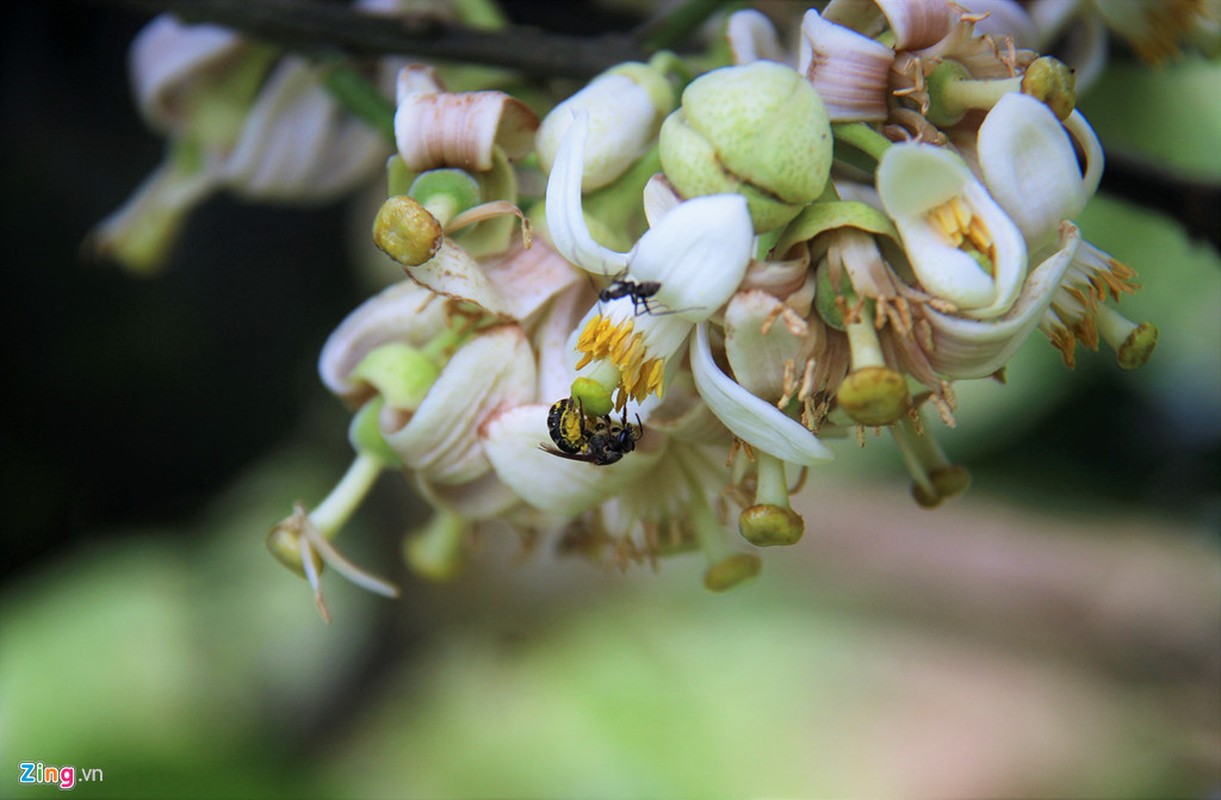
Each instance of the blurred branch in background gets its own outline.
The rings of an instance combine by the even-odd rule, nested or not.
[[[545,77],[589,78],[622,61],[647,60],[648,50],[633,36],[610,32],[593,37],[578,37],[516,26],[489,31],[454,25],[424,13],[394,18],[366,13],[349,6],[315,0],[90,0],[149,13],[169,12],[189,23],[208,23],[220,25],[268,42],[312,52],[324,47],[360,56],[406,54],[423,59],[437,59],[511,68],[526,74]]]

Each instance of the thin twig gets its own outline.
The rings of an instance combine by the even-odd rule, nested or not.
[[[608,33],[594,38],[577,37],[520,27],[511,27],[494,31],[473,30],[421,15],[394,18],[363,13],[349,6],[315,0],[87,0],[99,4],[119,6],[149,13],[170,12],[185,22],[217,24],[261,40],[313,54],[325,46],[353,56],[393,54],[505,67],[533,76],[588,78],[624,61],[649,59],[650,52],[629,35]]]

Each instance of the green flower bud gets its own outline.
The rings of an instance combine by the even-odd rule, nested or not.
[[[444,237],[442,226],[419,202],[404,194],[386,199],[375,218],[372,230],[373,239],[376,246],[403,266],[417,266],[431,259],[440,248]]]
[[[660,133],[660,152],[663,169],[668,179],[686,197],[735,192],[746,197],[756,234],[782,227],[822,193],[828,178],[832,155],[832,137],[827,113],[815,90],[795,70],[773,62],[758,61],[751,64],[717,69],[693,81],[682,94],[682,107],[667,118]]]
[[[739,516],[739,531],[743,537],[756,546],[791,545],[799,541],[804,533],[804,522],[802,517],[790,508],[769,504],[759,504],[744,509]]]
[[[906,381],[899,373],[886,367],[870,366],[853,371],[841,384],[837,393],[838,405],[857,422],[867,426],[881,426],[895,422],[906,410],[908,403],[908,390]]]
[[[736,553],[722,560],[711,566],[705,571],[703,581],[706,588],[716,592],[722,592],[732,588],[756,576],[761,569],[761,561],[758,556],[751,553]]]
[[[1072,70],[1062,62],[1050,56],[1043,56],[1034,61],[1027,69],[1021,81],[1021,91],[1041,101],[1051,109],[1061,121],[1067,119],[1074,109],[1076,101],[1075,78]]]
[[[350,373],[350,379],[365,381],[374,387],[392,408],[404,411],[415,411],[440,374],[440,370],[436,363],[425,353],[406,344],[397,342],[383,345],[371,350]]]

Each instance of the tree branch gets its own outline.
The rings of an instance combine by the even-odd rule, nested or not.
[[[89,0],[95,3],[125,7],[149,13],[170,12],[187,23],[212,23],[236,30],[250,37],[314,54],[324,47],[354,56],[397,55],[506,67],[532,76],[589,78],[622,61],[649,59],[650,52],[627,34],[605,34],[596,38],[575,37],[517,26],[494,31],[475,30],[452,25],[428,16],[390,17],[365,14],[349,6],[316,0]]]

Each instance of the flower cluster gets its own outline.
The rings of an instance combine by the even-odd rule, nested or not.
[[[395,589],[344,560],[331,541],[382,470],[401,472],[434,509],[434,518],[406,540],[406,561],[426,577],[445,578],[459,567],[472,534],[486,522],[508,523],[524,537],[622,566],[691,550],[704,554],[706,587],[722,591],[759,572],[758,547],[796,543],[805,529],[789,498],[833,453],[822,440],[884,430],[895,439],[910,471],[915,502],[930,508],[967,489],[969,473],[949,460],[933,438],[932,418],[954,425],[955,381],[1003,376],[1005,364],[1033,332],[1042,331],[1072,367],[1078,345],[1110,344],[1125,370],[1146,363],[1157,340],[1154,326],[1125,320],[1114,304],[1137,288],[1133,270],[1085,241],[1072,221],[1096,190],[1104,163],[1099,141],[1075,106],[1074,73],[1060,61],[1033,51],[1040,7],[993,0],[972,11],[945,0],[837,0],[803,14],[791,52],[769,16],[747,9],[722,20],[730,63],[702,71],[671,53],[610,69],[542,115],[503,91],[448,91],[435,70],[415,63],[398,71],[388,198],[373,221],[373,240],[406,276],[357,308],[326,342],[319,364],[324,384],[352,410],[353,466],[326,500],[279,523],[268,540],[273,554],[318,587],[324,563],[377,592]],[[340,164],[320,154],[306,163],[311,171]]]

